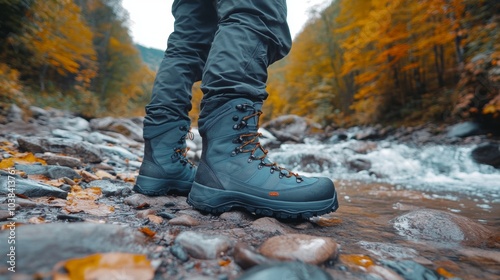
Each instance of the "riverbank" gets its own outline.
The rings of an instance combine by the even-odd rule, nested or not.
[[[391,150],[388,161],[393,160],[394,166],[407,165],[404,154],[395,149],[403,140],[390,139],[395,133],[388,133],[384,139],[362,138],[364,128],[305,136],[303,129],[295,135],[291,128],[281,128],[281,135],[268,126],[267,144],[276,147],[271,153],[276,161],[308,174],[320,174],[334,178],[341,207],[337,212],[305,221],[286,221],[257,216],[236,210],[217,216],[198,212],[190,207],[182,196],[148,197],[134,193],[131,189],[142,157],[141,120],[104,118],[87,121],[62,111],[33,108],[31,119],[17,118],[3,126],[0,135],[2,163],[0,190],[8,195],[9,180],[15,183],[15,208],[11,210],[7,199],[0,206],[0,219],[4,229],[0,233],[0,250],[3,256],[9,254],[8,239],[12,231],[7,226],[15,220],[17,279],[29,279],[34,273],[48,279],[74,271],[76,259],[85,258],[77,266],[97,271],[104,266],[96,261],[97,257],[129,264],[125,267],[115,266],[115,271],[148,279],[203,279],[254,279],[267,268],[258,264],[273,264],[279,273],[298,273],[302,265],[288,262],[296,259],[313,265],[304,267],[305,279],[317,274],[338,279],[494,279],[499,274],[500,252],[499,220],[500,204],[498,194],[477,181],[476,191],[466,191],[462,188],[444,188],[414,180],[414,185],[396,182],[391,174],[400,174],[401,170],[392,170],[376,161],[384,151]],[[472,150],[486,142],[494,145],[497,140],[487,135],[472,135],[464,138],[455,137],[455,143],[428,141],[414,146],[423,147],[427,144],[466,146]],[[467,164],[479,169],[478,174],[497,174],[492,165],[479,164],[467,157]],[[452,174],[448,164],[457,154],[452,153],[440,162],[434,157],[430,157],[445,174]],[[195,137],[190,155],[195,161],[202,144]],[[12,277],[8,264],[4,261],[0,267],[0,276]],[[422,138],[422,129],[414,129],[414,133],[404,134],[412,139]],[[416,165],[408,167],[408,174],[428,171],[415,169]],[[430,134],[429,139],[439,139],[445,131]],[[112,279],[114,273],[100,270],[106,279]],[[341,169],[350,176],[342,178]],[[422,160],[420,166],[429,165]]]

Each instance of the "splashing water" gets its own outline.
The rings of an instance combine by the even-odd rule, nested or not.
[[[418,147],[386,141],[374,142],[367,142],[352,140],[337,143],[327,144],[312,140],[307,140],[305,144],[284,144],[278,149],[271,152],[272,160],[291,168],[295,171],[312,175],[327,176],[334,179],[357,180],[373,182],[384,182],[411,188],[436,191],[452,191],[488,194],[494,197],[500,197],[500,170],[491,166],[475,163],[470,155],[475,146],[430,145]],[[364,167],[360,169],[352,168],[352,162],[361,162]]]

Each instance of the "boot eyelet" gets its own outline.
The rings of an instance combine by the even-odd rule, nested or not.
[[[239,119],[240,118],[236,115],[235,115],[232,117],[233,121],[238,121]]]
[[[247,162],[249,163],[253,162],[253,159],[252,158],[248,158]]]
[[[281,179],[284,177],[280,172],[279,177]]]
[[[274,169],[272,167],[270,170],[271,175],[272,174],[274,173]]]
[[[240,125],[239,124],[235,124],[233,127],[234,130],[239,130],[240,129]]]
[[[302,178],[298,177],[297,179],[296,177],[296,182],[299,183],[303,182],[304,180]]]
[[[261,164],[260,165],[259,163],[258,168],[260,171],[263,167],[263,165]]]

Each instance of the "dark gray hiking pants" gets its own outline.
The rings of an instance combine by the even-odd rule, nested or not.
[[[146,106],[146,116],[144,122],[144,138],[150,138],[162,133],[171,121],[189,121],[188,113],[191,109],[191,89],[194,82],[202,80],[201,88],[204,94],[201,117],[234,97],[242,97],[261,102],[267,98],[266,86],[267,76],[267,67],[287,54],[291,46],[291,39],[286,19],[286,0],[175,0],[172,7],[172,13],[175,19],[174,32],[169,36],[167,49],[156,76],[151,102]]]

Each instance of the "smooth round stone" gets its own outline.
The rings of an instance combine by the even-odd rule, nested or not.
[[[480,246],[486,243],[492,235],[491,231],[480,224],[472,220],[465,217],[439,210],[425,209],[419,209],[407,213],[398,217],[393,220],[393,225],[399,234],[410,239],[421,240],[426,240],[443,243],[462,243],[469,246]]]
[[[287,235],[275,236],[267,240],[260,246],[259,250],[261,254],[267,257],[275,259],[292,261],[295,260],[313,264],[320,264],[330,259],[335,259],[338,254],[338,244],[333,239],[325,237],[320,237],[301,234],[289,234]]]
[[[298,262],[283,262],[285,263],[271,264],[267,264],[256,266],[244,273],[241,277],[237,278],[237,280],[251,280],[274,279],[283,279],[306,280],[332,280],[333,278],[323,270],[318,267],[309,264]]]
[[[191,256],[198,259],[215,259],[219,257],[230,249],[232,248],[233,243],[228,237],[222,236],[214,236],[190,231],[186,231],[180,233],[175,240],[175,244],[181,245],[187,252]]]

